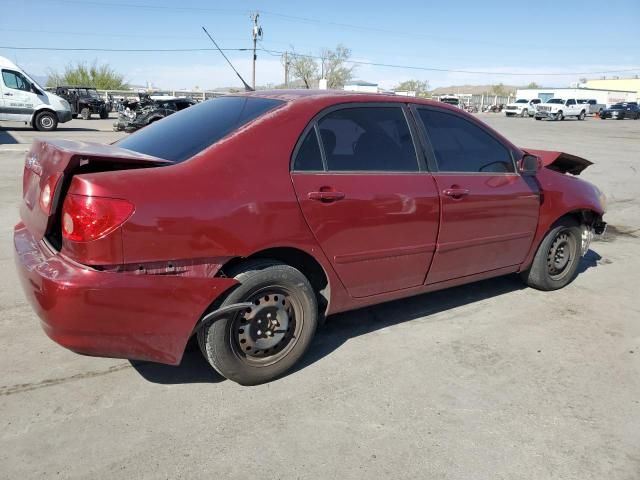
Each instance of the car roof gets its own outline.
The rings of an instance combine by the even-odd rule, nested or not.
[[[451,106],[443,102],[417,97],[405,96],[381,93],[369,93],[338,90],[298,89],[280,89],[276,90],[262,90],[251,92],[234,93],[233,96],[243,96],[275,99],[287,102],[312,101],[316,100],[325,104],[330,103],[367,102],[374,102],[412,103],[437,106],[459,112],[459,108]]]

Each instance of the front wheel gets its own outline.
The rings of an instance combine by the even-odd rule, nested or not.
[[[521,117],[528,117],[529,115],[529,114],[527,109],[523,109],[521,113]]]
[[[90,119],[91,115],[89,108],[83,108],[80,113],[82,119],[86,120]]]
[[[315,333],[318,316],[318,307],[315,293],[307,278],[298,270],[288,265],[273,261],[260,260],[246,263],[234,272],[226,272],[240,283],[225,299],[219,307],[240,303],[252,303],[252,307],[215,320],[198,331],[198,342],[202,352],[213,368],[225,377],[243,385],[256,385],[276,379],[287,371],[301,358],[308,348]]]
[[[100,117],[100,119],[106,119],[109,117],[109,113],[107,109],[105,108],[101,110],[99,115]]]
[[[546,235],[539,246],[530,268],[521,275],[526,284],[536,289],[548,291],[562,288],[568,284],[575,278],[579,263],[582,244],[582,234],[580,226],[577,221],[567,218],[559,221]]]
[[[53,112],[44,111],[37,114],[34,120],[34,128],[39,131],[52,131],[56,129],[58,124],[58,120],[56,116]]]

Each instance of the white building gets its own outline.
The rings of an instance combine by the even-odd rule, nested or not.
[[[344,91],[349,91],[367,93],[378,93],[379,89],[378,84],[365,81],[361,80],[355,80],[347,83],[344,87]]]
[[[545,102],[552,98],[556,98],[567,99],[571,98],[580,99],[594,99],[599,103],[609,106],[616,103],[623,102],[636,101],[637,92],[633,91],[586,88],[543,88],[533,89],[526,88],[522,89],[518,89],[516,93],[516,97],[530,100],[534,98],[538,98]]]

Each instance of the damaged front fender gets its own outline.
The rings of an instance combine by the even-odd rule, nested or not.
[[[583,158],[563,152],[542,150],[526,149],[525,152],[541,159],[543,166],[551,170],[561,173],[568,173],[574,175],[578,175],[593,163]]]

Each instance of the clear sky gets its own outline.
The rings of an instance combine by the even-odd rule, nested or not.
[[[483,84],[503,83],[521,85],[533,81],[548,86],[567,85],[581,77],[598,78],[603,75],[577,75],[572,72],[618,71],[620,76],[640,75],[640,0],[473,1],[469,0],[340,1],[336,0],[291,1],[119,0],[25,0],[17,1],[0,0],[0,47],[104,48],[109,49],[152,49],[207,48],[212,46],[200,28],[203,24],[223,48],[251,48],[250,11],[259,11],[264,34],[261,47],[274,51],[295,50],[300,53],[318,54],[323,47],[334,48],[339,42],[352,49],[354,60],[379,63],[495,73],[489,75],[358,65],[355,77],[390,87],[405,79],[428,80],[432,87],[466,83]],[[51,69],[61,69],[71,61],[106,62],[124,74],[131,84],[144,84],[149,81],[162,88],[210,88],[238,85],[238,81],[217,52],[85,52],[0,49],[0,55],[10,58],[34,75],[43,76]],[[260,51],[258,55],[257,85],[283,82],[283,69],[279,56]],[[249,51],[227,53],[248,82],[251,75]],[[500,71],[527,75],[498,75]]]

